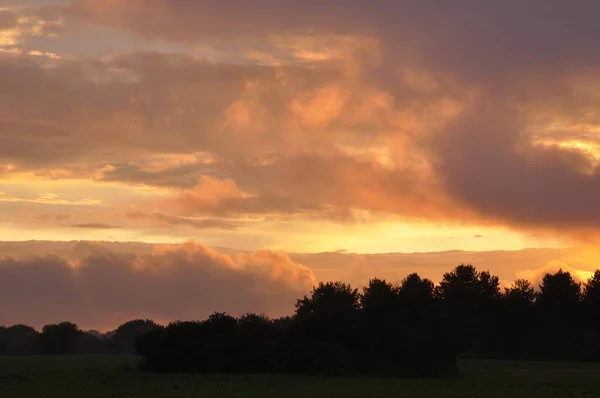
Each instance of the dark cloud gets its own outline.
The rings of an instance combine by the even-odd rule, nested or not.
[[[98,223],[83,223],[79,224],[75,224],[70,226],[74,228],[93,229],[117,229],[121,228],[120,226],[116,226],[108,224]]]
[[[487,215],[508,221],[515,224],[593,228],[600,220],[600,170],[597,164],[578,151],[558,148],[532,145],[525,134],[526,124],[515,111],[500,104],[492,107],[476,107],[448,126],[443,136],[437,137],[434,144],[437,154],[439,175],[443,178],[446,190],[466,206]]]
[[[276,34],[305,34],[309,32],[367,35],[382,38],[386,58],[399,59],[414,55],[427,66],[437,65],[443,69],[461,73],[467,77],[488,78],[493,75],[519,73],[523,70],[557,70],[574,67],[584,67],[600,61],[600,56],[593,50],[600,37],[600,29],[595,18],[600,10],[600,5],[595,0],[584,0],[573,3],[548,0],[510,0],[499,2],[491,1],[467,0],[452,4],[435,1],[412,1],[380,0],[375,2],[331,0],[294,0],[283,3],[273,0],[261,0],[250,3],[240,0],[232,0],[209,3],[186,0],[174,2],[166,0],[120,0],[101,5],[93,0],[76,0],[64,11],[71,15],[85,18],[95,23],[106,24],[150,37],[187,42],[197,42],[203,39],[242,36],[266,36]],[[146,18],[138,18],[142,12]]]
[[[12,28],[16,26],[18,17],[16,13],[12,11],[8,10],[4,11],[0,10],[0,30]]]
[[[196,219],[181,217],[165,214],[158,212],[148,212],[136,211],[127,213],[126,216],[131,219],[150,219],[169,225],[182,225],[189,226],[195,229],[214,229],[235,230],[241,223],[233,222],[221,219]]]
[[[73,264],[60,257],[51,255],[30,257],[19,260],[7,257],[0,260],[0,324],[26,323],[39,327],[44,324],[66,320],[77,322],[82,326],[106,329],[133,318],[151,318],[163,322],[181,319],[202,319],[214,311],[224,311],[237,315],[247,312],[262,312],[275,316],[292,313],[295,299],[306,293],[315,281],[310,270],[293,262],[285,254],[263,251],[240,255],[234,258],[197,244],[190,243],[180,246],[156,247],[152,255],[141,255],[117,253],[98,246]]]
[[[44,222],[50,221],[54,221],[58,222],[65,221],[71,218],[71,214],[69,213],[47,213],[36,217],[36,221],[37,220]]]
[[[124,181],[134,183],[139,183],[156,186],[163,186],[187,188],[191,188],[195,186],[202,175],[210,173],[211,169],[206,164],[198,163],[194,163],[158,171],[149,171],[141,169],[143,166],[132,164],[120,164],[112,165],[111,169],[104,172],[100,179],[107,181]]]

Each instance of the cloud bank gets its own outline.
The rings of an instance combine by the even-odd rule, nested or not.
[[[70,261],[57,255],[29,256],[18,259],[3,257],[0,261],[0,324],[24,323],[39,326],[68,319],[86,327],[106,329],[133,318],[150,318],[163,322],[176,320],[203,319],[215,310],[236,314],[251,312],[264,313],[274,316],[286,315],[292,312],[295,299],[309,291],[315,282],[312,271],[306,267],[294,262],[285,254],[267,251],[239,254],[234,257],[192,242],[176,246],[155,246],[151,254],[114,252],[102,245],[80,243],[78,259]]]
[[[268,251],[242,252],[225,248],[212,248],[192,242],[181,245],[153,245],[129,242],[0,242],[0,324],[25,323],[40,327],[45,324],[67,320],[74,321],[84,328],[110,329],[127,320],[148,317],[164,323],[178,319],[202,319],[214,311],[226,311],[235,315],[247,312],[261,312],[273,316],[293,314],[295,300],[307,293],[317,281],[342,281],[359,288],[375,277],[397,283],[414,271],[438,283],[445,272],[460,264],[473,264],[480,270],[487,270],[499,277],[502,286],[507,287],[516,279],[525,278],[537,285],[545,274],[562,269],[570,272],[577,281],[585,282],[600,265],[600,252],[596,249],[569,248],[565,249],[530,249],[515,251],[411,253],[359,254],[348,252],[304,253],[285,253]]]

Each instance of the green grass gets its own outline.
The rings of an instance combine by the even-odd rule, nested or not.
[[[0,357],[0,398],[34,397],[38,398],[67,397],[142,397],[146,398],[197,397],[210,398],[249,397],[298,397],[307,398],[330,397],[395,397],[399,398],[442,397],[531,398],[540,397],[595,397],[600,395],[600,364],[583,364],[465,360],[460,363],[461,375],[455,379],[441,380],[354,379],[293,376],[250,375],[246,376],[196,375],[157,375],[138,372],[134,369],[136,358],[112,356],[75,356],[71,357]]]

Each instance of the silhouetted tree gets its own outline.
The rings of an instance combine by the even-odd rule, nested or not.
[[[360,307],[358,290],[343,282],[334,282],[322,283],[312,290],[310,297],[306,296],[302,299],[299,299],[296,304],[296,316],[301,317],[332,317],[340,319],[345,319],[354,316]]]
[[[501,298],[499,306],[495,314],[497,318],[496,328],[488,337],[487,354],[493,356],[504,358],[520,358],[526,356],[530,343],[529,339],[533,338],[531,331],[533,323],[533,313],[536,294],[530,282],[523,279],[517,279],[509,288],[505,288],[504,293]]]
[[[357,341],[361,343],[357,361],[361,366],[361,372],[388,375],[432,376],[451,372],[456,362],[449,343],[449,338],[434,299],[434,285],[430,280],[421,278],[418,274],[411,274],[404,279],[399,286],[388,283],[384,280],[374,279],[364,288],[361,298],[363,321],[360,329],[363,333],[362,338]]]
[[[413,323],[423,319],[434,317],[438,314],[431,313],[438,310],[434,306],[434,285],[432,281],[426,278],[421,278],[417,273],[412,273],[403,279],[398,290],[398,294],[400,306],[401,315],[405,322]]]
[[[362,312],[362,320],[363,328],[360,332],[368,339],[378,340],[380,344],[384,344],[390,334],[397,334],[398,326],[402,321],[403,314],[400,313],[399,287],[393,285],[382,279],[371,279],[368,286],[364,287],[359,299]],[[366,346],[370,348],[371,344],[366,343]]]
[[[518,279],[512,283],[511,288],[505,288],[503,299],[507,302],[514,306],[513,309],[519,312],[524,311],[529,311],[533,307],[536,296],[535,291],[530,282],[524,279]]]
[[[443,307],[448,317],[450,330],[455,347],[457,353],[475,349],[482,344],[486,344],[482,339],[486,341],[494,327],[493,307],[500,297],[499,279],[488,272],[478,272],[473,265],[459,265],[453,271],[444,274],[442,280],[436,290],[437,297],[441,299]]]
[[[135,355],[141,356],[145,359],[150,358],[155,358],[161,355],[161,350],[164,344],[163,340],[166,335],[164,328],[158,328],[143,334],[136,339],[135,344]],[[153,368],[155,364],[149,364],[151,365],[143,364],[148,366],[149,368]],[[156,367],[154,370],[158,370]]]
[[[0,355],[4,355],[8,354],[8,347],[6,343],[6,336],[5,338],[7,328],[4,326],[0,326]]]
[[[498,277],[490,274],[488,271],[481,271],[478,275],[479,298],[478,309],[480,312],[484,312],[490,310],[497,302],[501,296],[500,286]]]
[[[399,287],[380,279],[370,279],[368,286],[364,287],[359,299],[362,311],[361,321],[357,325],[357,332],[354,341],[354,348],[359,359],[355,360],[362,373],[371,370],[379,372],[392,371],[400,360],[395,348],[401,346],[401,325],[404,316],[400,312]]]
[[[595,332],[600,333],[600,270],[596,270],[591,278],[589,278],[584,286],[582,298],[584,313],[584,317],[589,325]]]
[[[343,282],[329,282],[320,284],[312,290],[311,295],[297,301],[296,306],[296,315],[293,327],[290,329],[294,343],[294,351],[291,356],[295,362],[289,366],[299,371],[333,374],[350,373],[352,369],[354,362],[351,358],[351,351],[349,347],[356,341],[358,320],[360,305],[358,290]]]
[[[343,340],[347,342],[349,329],[357,319],[360,307],[359,295],[357,289],[353,289],[350,285],[340,282],[319,283],[321,284],[312,290],[310,297],[306,296],[296,302],[296,314],[297,322],[303,325],[306,333],[305,338],[330,341],[338,341]]]
[[[480,273],[472,265],[460,265],[444,275],[438,286],[416,274],[410,274],[397,285],[381,279],[372,279],[361,292],[342,282],[321,283],[297,302],[294,316],[271,320],[264,315],[248,314],[235,318],[225,313],[213,313],[203,322],[173,322],[164,328],[150,320],[132,320],[105,334],[93,331],[83,332],[75,324],[67,322],[44,326],[42,333],[24,324],[0,328],[0,354],[57,354],[134,352],[142,357],[140,367],[146,370],[160,372],[247,373],[254,372],[295,372],[334,375],[441,376],[456,371],[456,353],[469,350],[478,355],[496,358],[566,359],[600,360],[600,270],[587,281],[582,294],[580,285],[565,271],[544,275],[537,294],[529,281],[517,280],[501,294],[498,278],[485,271]]]
[[[588,359],[596,360],[600,360],[600,270],[596,270],[591,278],[589,278],[584,286],[582,296],[582,315],[585,327],[587,328],[584,338],[585,342],[585,348],[588,355]]]
[[[210,367],[215,371],[221,373],[228,373],[236,371],[236,366],[242,365],[237,362],[236,354],[241,348],[238,341],[238,322],[235,318],[225,313],[212,313],[209,317],[203,324],[204,351],[206,359],[210,358],[211,362]]]
[[[206,360],[203,349],[205,341],[204,337],[205,333],[203,322],[188,321],[184,322],[178,321],[169,324],[166,328],[153,330],[141,336],[136,343],[136,352],[143,357],[139,365],[146,370],[169,373],[184,372],[201,372],[206,371]]]
[[[581,298],[581,285],[572,278],[571,274],[561,269],[554,274],[546,274],[541,281],[539,293],[537,297],[537,303],[538,308],[547,312],[556,314],[573,316],[577,313],[577,309]]]
[[[239,337],[237,341],[237,347],[236,360],[240,367],[240,371],[251,372],[286,372],[289,361],[289,349],[284,339],[284,334],[288,326],[284,321],[279,322],[273,321],[265,316],[251,313],[241,316],[238,320]]]
[[[575,359],[581,355],[581,341],[583,334],[581,328],[581,285],[574,280],[569,272],[561,270],[553,274],[547,274],[543,277],[535,303],[537,326],[537,338],[534,343],[537,356],[544,356],[550,359]]]
[[[363,288],[363,292],[359,299],[361,307],[367,318],[378,321],[392,315],[397,311],[398,301],[398,288],[384,280],[375,278],[370,280],[367,287]]]
[[[61,322],[63,323],[44,326],[40,335],[40,350],[42,354],[49,354],[53,355],[58,354],[73,354],[77,353],[82,333],[75,324],[67,322]]]
[[[33,328],[29,326],[18,324],[20,325],[14,325],[10,327],[3,327],[0,333],[0,345],[2,348],[2,353],[14,355],[33,354],[39,352],[39,333]]]
[[[215,312],[209,316],[207,320],[204,323],[205,331],[207,338],[215,338],[234,333],[237,327],[238,322],[237,322],[236,318],[224,313],[219,312]]]
[[[414,376],[438,376],[456,371],[456,361],[447,319],[442,315],[440,304],[435,295],[435,290],[433,282],[426,278],[422,278],[414,272],[402,280],[398,291],[400,303],[400,316],[403,325],[401,339],[404,348],[403,359],[404,366],[401,370],[401,374],[408,374]]]
[[[112,348],[115,352],[122,353],[135,353],[135,341],[142,335],[146,333],[163,327],[151,320],[138,319],[129,321],[119,326],[115,331],[110,340]]]

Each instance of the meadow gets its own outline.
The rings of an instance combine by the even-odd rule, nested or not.
[[[600,397],[600,364],[582,363],[561,363],[461,360],[460,365],[460,374],[453,379],[427,380],[381,379],[373,378],[329,378],[281,375],[216,375],[154,374],[139,372],[135,369],[136,358],[128,356],[22,356],[0,357],[0,398],[103,397],[201,397],[205,398],[254,397],[398,397],[504,397],[514,398],[557,397]]]

